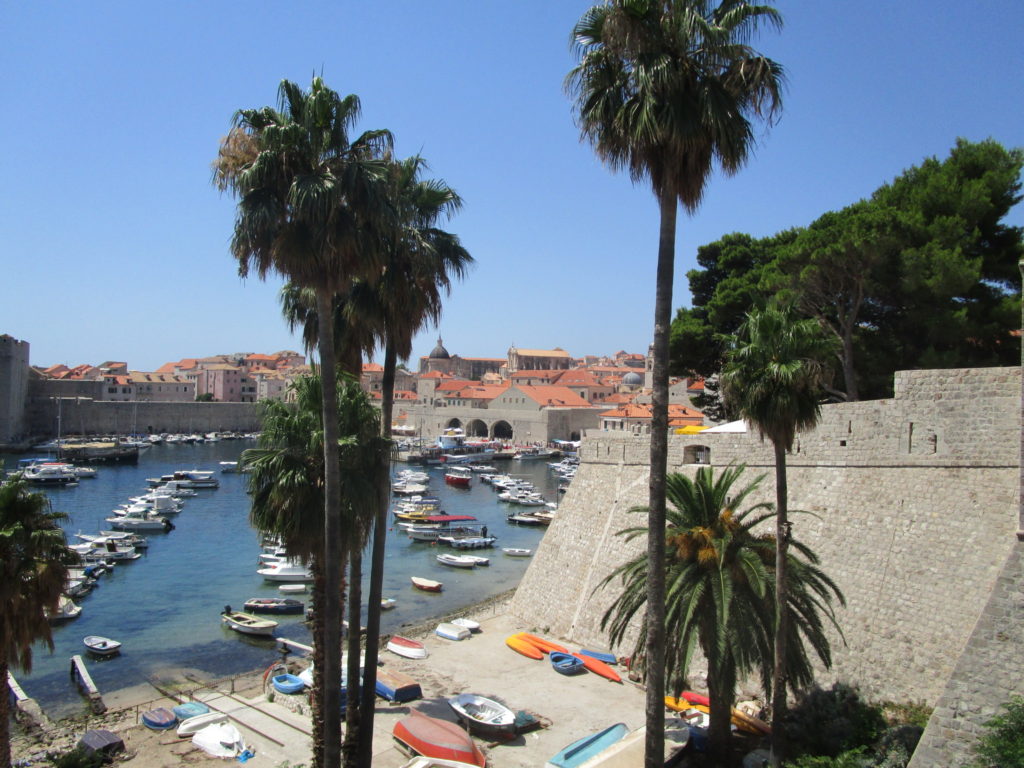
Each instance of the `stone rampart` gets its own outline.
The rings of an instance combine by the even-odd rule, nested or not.
[[[814,514],[793,516],[795,536],[818,552],[825,570],[846,594],[847,606],[838,610],[845,641],[833,637],[834,668],[820,678],[823,683],[838,679],[857,684],[871,698],[937,702],[987,602],[1011,548],[1015,546],[1019,507],[1021,370],[1001,368],[898,372],[894,399],[825,406],[818,428],[800,435],[787,461],[790,507]],[[512,602],[512,611],[528,626],[584,645],[607,647],[600,617],[615,596],[615,583],[598,590],[599,583],[613,568],[644,548],[642,539],[626,544],[614,533],[640,521],[628,509],[647,504],[649,441],[634,436],[590,431],[581,446],[581,467]],[[746,481],[765,475],[751,503],[774,500],[774,468],[770,444],[754,433],[705,434],[670,437],[669,471],[694,473],[703,461],[715,467],[746,463]]]

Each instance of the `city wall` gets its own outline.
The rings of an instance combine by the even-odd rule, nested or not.
[[[824,569],[840,585],[848,604],[837,612],[845,639],[833,635],[833,669],[818,678],[825,684],[838,679],[856,684],[871,698],[940,703],[951,720],[958,720],[965,740],[1011,691],[1024,692],[1024,601],[1021,597],[1022,567],[1016,536],[1020,504],[1021,396],[1020,368],[899,372],[893,399],[825,406],[818,428],[800,435],[787,463],[790,507],[814,514],[793,516],[795,536],[818,552]],[[512,611],[529,627],[599,649],[608,645],[599,620],[615,596],[615,584],[599,590],[598,584],[615,567],[645,548],[642,539],[625,545],[615,532],[639,522],[628,510],[647,502],[649,443],[643,438],[590,430],[582,444],[580,469],[513,600]],[[764,474],[760,489],[750,502],[774,501],[774,470],[770,445],[754,433],[671,436],[668,470],[694,474],[705,447],[714,468],[745,462],[747,482]],[[989,643],[980,659],[964,652],[977,625],[999,640]],[[941,733],[947,738],[954,731],[948,722]],[[999,589],[1012,597],[994,599]]]

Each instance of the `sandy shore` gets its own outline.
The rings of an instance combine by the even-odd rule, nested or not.
[[[504,641],[509,634],[536,629],[521,625],[506,612],[507,596],[473,607],[460,615],[480,621],[482,630],[463,642],[450,642],[432,634],[437,622],[400,632],[422,640],[431,654],[426,660],[410,660],[382,651],[383,667],[405,673],[420,682],[424,699],[396,706],[378,698],[374,728],[374,768],[398,768],[410,759],[398,749],[391,735],[394,724],[414,707],[432,716],[456,720],[444,699],[468,691],[494,699],[514,710],[525,710],[540,717],[547,727],[517,736],[514,740],[496,745],[477,742],[488,756],[488,764],[500,768],[531,768],[542,764],[565,745],[586,734],[620,721],[632,730],[644,724],[644,691],[628,681],[618,684],[589,673],[570,678],[557,674],[547,661],[533,661],[509,649]],[[178,740],[172,732],[153,732],[138,724],[140,712],[155,706],[172,706],[178,702],[160,698],[154,687],[144,685],[104,696],[110,711],[104,716],[60,722],[62,734],[32,738],[24,735],[15,740],[15,759],[38,758],[49,749],[70,748],[87,728],[109,728],[124,738],[128,754],[120,762],[138,768],[170,768],[181,765],[224,764],[194,748],[190,740]],[[256,754],[249,766],[308,765],[310,757],[309,716],[293,711],[306,709],[298,702],[266,701],[261,672],[192,692],[192,696],[228,713]],[[180,683],[166,681],[166,685],[181,691]],[[197,689],[193,678],[189,688]]]

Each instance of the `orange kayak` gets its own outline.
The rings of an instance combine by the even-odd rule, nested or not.
[[[708,696],[689,691],[683,691],[679,698],[665,696],[665,704],[667,708],[676,711],[683,711],[691,705],[711,706]]]
[[[771,735],[771,726],[762,720],[744,713],[736,708],[731,708],[731,723],[738,729],[757,735]],[[709,715],[710,707],[703,704],[691,703],[683,697],[678,698],[665,696],[665,707],[674,711],[684,711],[688,709],[693,709]]]
[[[539,660],[543,658],[543,653],[535,646],[518,635],[513,635],[506,638],[506,645],[521,654],[529,658]]]
[[[543,653],[557,652],[564,653],[570,653],[566,648],[558,644],[532,634],[526,633],[518,633],[518,637],[530,643]]]
[[[597,659],[580,654],[571,654],[576,658],[582,660],[585,668],[589,671],[606,678],[614,682],[621,682],[621,676],[607,664]]]

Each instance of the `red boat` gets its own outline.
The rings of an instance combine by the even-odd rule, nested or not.
[[[451,466],[446,469],[445,476],[445,482],[450,485],[465,488],[469,488],[472,477],[472,471],[467,467]]]
[[[393,735],[396,740],[414,753],[430,758],[453,760],[482,768],[486,765],[486,758],[468,733],[462,728],[454,723],[428,716],[413,708],[408,716],[398,721],[393,728]]]
[[[443,588],[443,584],[440,582],[428,579],[417,577],[411,577],[412,584],[417,588],[424,591],[437,592],[441,592]]]

